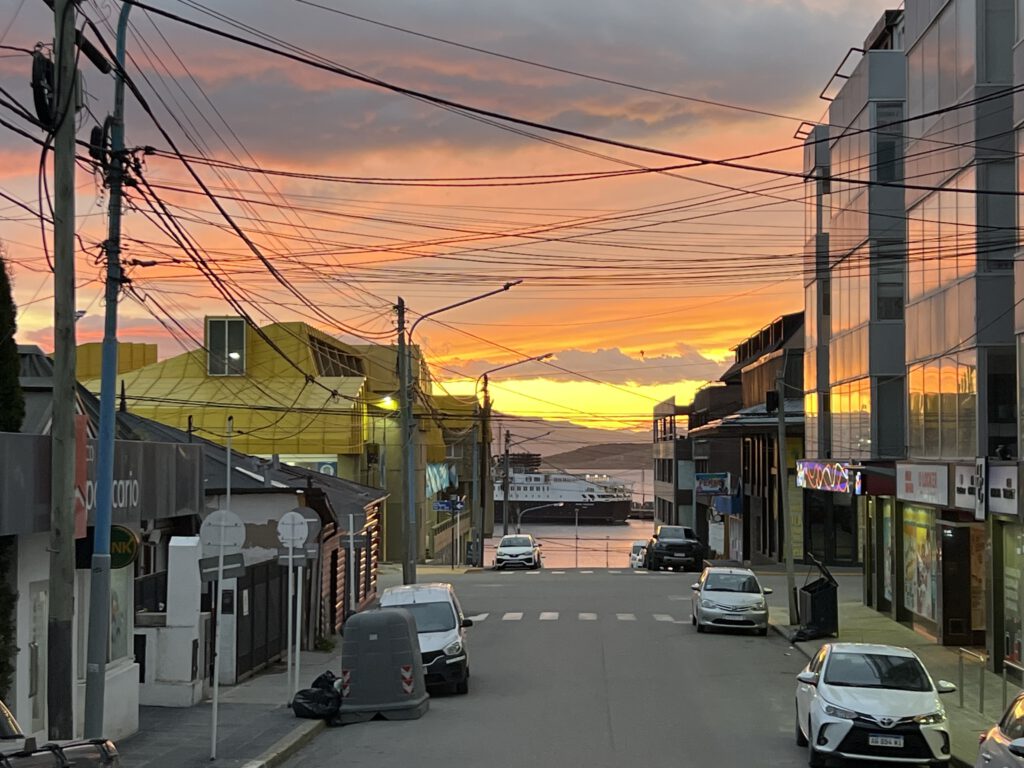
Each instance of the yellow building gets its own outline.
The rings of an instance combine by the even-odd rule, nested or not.
[[[384,489],[390,493],[383,516],[385,560],[401,560],[404,552],[403,460],[399,436],[399,408],[396,346],[346,344],[302,322],[272,324],[255,331],[240,317],[207,317],[203,347],[157,362],[155,344],[119,344],[118,401],[128,411],[224,444],[229,416],[233,419],[232,446],[237,451],[267,458],[277,455],[281,461]],[[438,498],[438,467],[454,464],[445,439],[472,433],[473,405],[463,401],[435,404],[429,377],[413,348],[414,387],[424,396],[414,399],[417,507],[421,559],[434,554],[434,530],[440,521],[432,502]],[[100,386],[100,344],[79,346],[77,378],[96,394]],[[450,472],[463,486],[462,469]]]

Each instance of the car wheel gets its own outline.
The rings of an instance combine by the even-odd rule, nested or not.
[[[467,674],[467,678],[460,682],[456,683],[455,688],[455,693],[461,695],[468,694],[469,687],[468,682],[468,671]]]
[[[696,629],[698,633],[703,633],[706,631],[706,627],[697,619],[695,618]]]
[[[767,636],[768,632],[768,626],[761,628],[757,629],[757,634],[763,637]]]
[[[691,622],[693,626],[696,626],[697,624],[696,616],[692,613],[691,614]]]
[[[798,747],[808,747],[808,742],[806,737],[803,733],[799,724],[798,711],[795,720],[795,740]]]

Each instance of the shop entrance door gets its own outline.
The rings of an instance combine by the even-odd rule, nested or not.
[[[848,496],[843,498],[844,504],[835,503],[839,495],[823,491],[805,492],[804,504],[805,524],[805,550],[811,553],[828,565],[853,565],[858,563],[858,530],[855,498],[850,505]]]
[[[968,646],[973,644],[972,614],[971,563],[971,528],[958,526],[939,526],[940,533],[942,585],[941,593],[942,639],[943,645],[963,645]]]

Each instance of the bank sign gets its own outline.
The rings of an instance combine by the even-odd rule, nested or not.
[[[918,502],[938,506],[947,506],[949,498],[949,484],[948,467],[943,465],[909,464],[897,463],[897,499],[904,501]]]

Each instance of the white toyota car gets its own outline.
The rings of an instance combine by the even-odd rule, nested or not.
[[[956,685],[941,680],[935,683],[917,656],[910,650],[894,646],[852,643],[825,644],[797,677],[795,734],[798,745],[808,747],[809,765],[822,767],[828,757],[850,758],[880,764],[897,763],[940,766],[947,765],[951,755],[950,737],[945,711],[939,695],[956,691]]]
[[[531,534],[510,534],[502,537],[496,549],[495,558],[495,569],[502,569],[508,567],[522,567],[532,569],[538,569],[542,567],[542,563],[540,551],[540,545]]]

